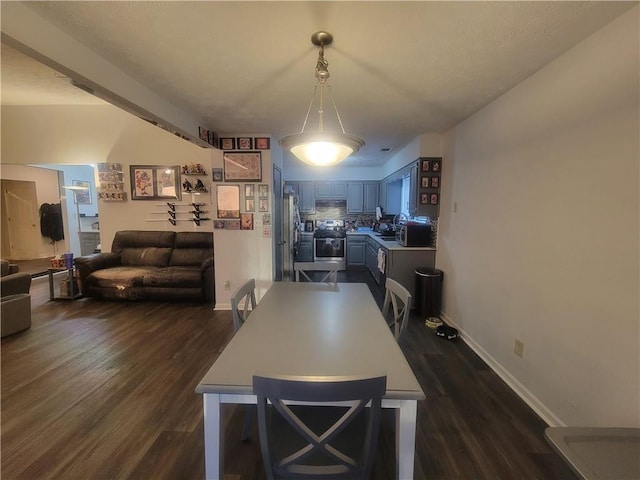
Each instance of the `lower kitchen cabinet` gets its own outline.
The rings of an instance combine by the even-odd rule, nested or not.
[[[368,236],[366,235],[349,234],[347,237],[347,256],[346,261],[347,267],[365,267],[366,265],[365,259],[366,255],[366,249]]]

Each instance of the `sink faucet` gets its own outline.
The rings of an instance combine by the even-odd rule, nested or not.
[[[401,214],[396,214],[393,219],[393,226],[394,232],[396,229],[396,220],[408,220],[408,217],[403,213],[399,213]]]

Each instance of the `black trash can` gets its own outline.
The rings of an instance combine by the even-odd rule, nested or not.
[[[441,270],[426,268],[419,268],[415,270],[415,287],[414,304],[416,311],[425,317],[440,317],[442,304],[442,295],[443,273]]]

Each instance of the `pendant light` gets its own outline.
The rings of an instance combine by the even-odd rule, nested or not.
[[[324,57],[324,46],[332,44],[333,38],[331,34],[322,30],[313,34],[311,38],[312,43],[320,47],[315,73],[317,83],[300,133],[289,135],[282,138],[279,143],[283,148],[305,163],[315,166],[329,166],[338,164],[359,150],[366,143],[360,138],[346,133],[336,106],[330,87],[327,83],[329,77],[328,64]],[[342,132],[324,132],[324,98],[325,86],[328,92]],[[319,98],[319,110],[318,131],[312,132],[304,132],[312,106],[317,98]]]

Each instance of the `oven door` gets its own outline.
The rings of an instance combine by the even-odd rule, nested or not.
[[[346,238],[314,238],[314,257],[316,261],[345,260],[345,248]]]

